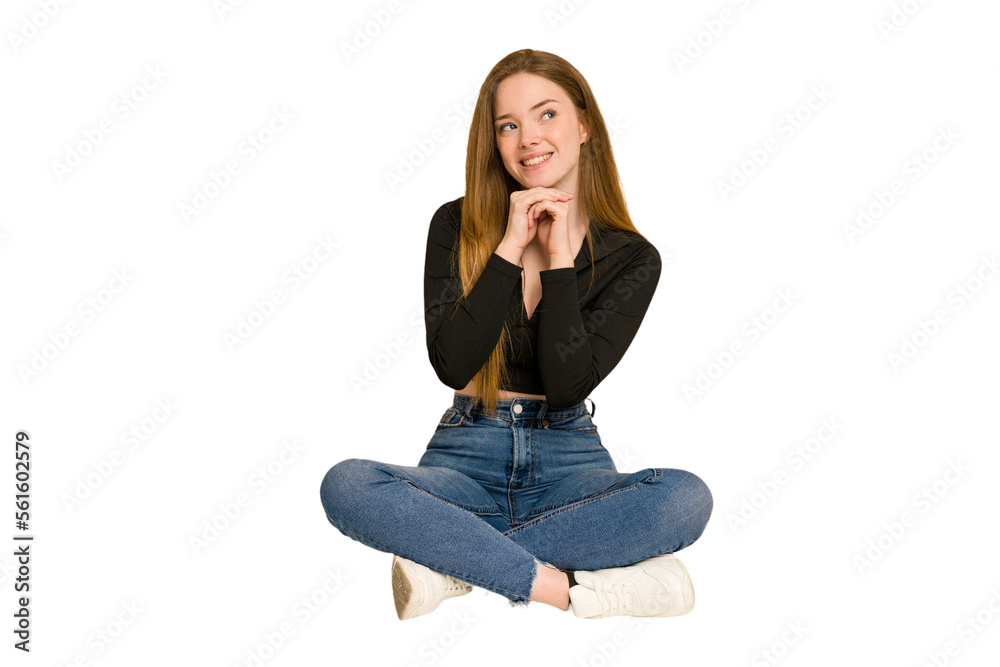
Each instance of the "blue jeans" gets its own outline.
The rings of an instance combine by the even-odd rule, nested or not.
[[[473,408],[470,397],[455,393],[453,405],[444,412],[417,466],[402,466],[353,457],[336,464],[326,474],[319,490],[328,521],[345,535],[377,550],[399,555],[456,578],[507,597],[512,604],[528,602],[539,563],[565,570],[590,570],[631,564],[660,554],[679,551],[699,539],[714,507],[712,495],[705,483],[693,473],[674,468],[646,468],[633,473],[618,472],[583,401],[570,408],[555,409],[542,400],[518,399],[499,401],[495,418]]]

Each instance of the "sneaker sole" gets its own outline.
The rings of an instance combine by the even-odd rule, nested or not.
[[[415,607],[411,603],[413,600],[414,586],[412,581],[401,562],[397,558],[392,565],[392,581],[394,597],[394,602],[397,615],[400,620],[406,620],[411,617]]]

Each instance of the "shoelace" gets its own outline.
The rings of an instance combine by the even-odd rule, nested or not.
[[[455,593],[467,590],[467,584],[461,581],[449,576],[447,580],[445,591],[446,595],[449,593]]]
[[[616,612],[620,610],[630,612],[634,610],[636,605],[636,596],[627,591],[628,586],[624,583],[606,582],[596,582],[593,589],[597,595],[601,603],[602,609],[606,612]]]

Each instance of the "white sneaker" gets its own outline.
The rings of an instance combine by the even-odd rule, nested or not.
[[[433,611],[444,599],[460,596],[471,592],[473,585],[435,571],[421,564],[394,554],[392,562],[392,581],[395,606],[399,620],[407,620]]]
[[[684,565],[670,552],[628,566],[588,571],[574,571],[577,584],[568,591],[574,613],[577,617],[600,618],[611,616],[667,617],[687,614],[693,609],[695,598],[692,582]]]

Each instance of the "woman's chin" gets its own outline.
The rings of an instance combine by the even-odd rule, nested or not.
[[[528,179],[516,179],[522,187],[524,189],[529,189],[535,187],[543,187],[548,188],[553,186],[549,179],[536,179],[530,178]]]
[[[512,173],[509,169],[508,172],[519,185],[525,190],[537,187],[553,188],[555,184],[555,179],[546,177],[540,174],[536,177],[530,173],[526,176],[523,172],[516,172]]]

